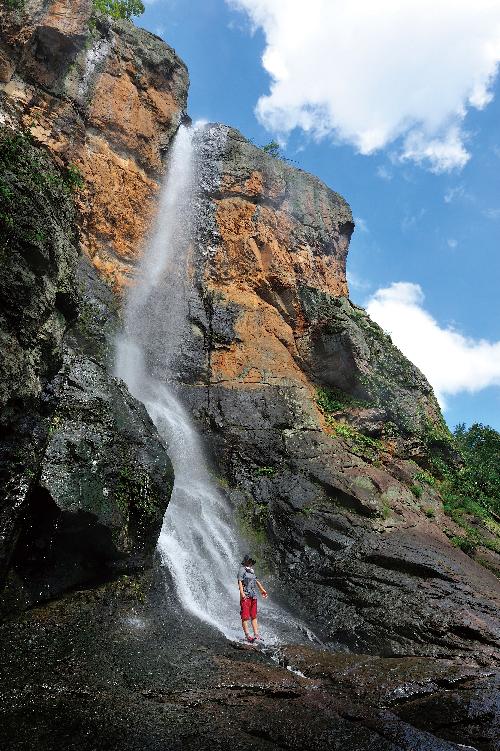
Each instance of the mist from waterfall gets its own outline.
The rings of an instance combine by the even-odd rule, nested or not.
[[[171,573],[179,600],[186,611],[216,627],[232,640],[242,636],[236,575],[242,556],[242,546],[234,528],[234,512],[212,479],[206,465],[200,440],[189,415],[177,396],[171,368],[173,357],[182,351],[183,336],[187,326],[187,250],[193,234],[193,202],[196,195],[196,164],[192,130],[181,125],[170,151],[168,172],[162,190],[155,225],[138,269],[137,283],[130,290],[125,310],[125,330],[117,345],[116,374],[124,380],[135,397],[144,403],[161,436],[165,439],[175,474],[175,483],[158,544],[163,563]],[[275,604],[261,601],[259,617],[263,635],[268,643],[296,636],[297,623]]]

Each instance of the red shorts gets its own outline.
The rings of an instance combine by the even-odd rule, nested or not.
[[[255,619],[257,616],[257,598],[246,597],[246,598],[240,601],[240,605],[241,619],[245,621],[248,620]]]

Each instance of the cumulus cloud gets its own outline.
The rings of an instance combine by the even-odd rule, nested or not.
[[[463,167],[469,158],[463,124],[468,108],[483,109],[492,99],[491,91],[500,58],[500,3],[496,0],[390,0],[346,2],[339,0],[228,0],[228,4],[247,13],[254,27],[262,29],[267,42],[261,63],[271,77],[270,92],[259,99],[256,108],[257,117],[271,131],[285,134],[297,127],[319,138],[329,135],[340,141],[350,143],[361,153],[369,154],[395,143],[399,159],[421,163],[437,173]]]
[[[432,385],[441,404],[445,405],[445,397],[464,391],[473,392],[495,385],[500,385],[500,342],[473,339],[449,327],[443,327],[424,309],[424,295],[420,285],[408,282],[398,282],[376,291],[367,303],[367,312],[383,329],[389,332],[395,345],[413,362],[420,368]]]

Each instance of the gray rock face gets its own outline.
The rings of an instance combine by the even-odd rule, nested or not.
[[[299,350],[313,379],[341,391],[385,412],[385,422],[392,422],[398,434],[415,437],[424,435],[427,425],[438,422],[441,416],[430,385],[420,371],[407,360],[375,322],[371,321],[365,311],[343,297],[334,298],[313,288],[301,287],[299,291],[303,312],[309,324],[304,336],[298,343]]]
[[[3,172],[1,247],[2,251],[0,333],[2,339],[0,469],[2,484],[0,503],[0,583],[8,582],[3,598],[3,610],[20,607],[53,597],[79,584],[149,567],[173,483],[173,472],[164,447],[144,409],[110,373],[114,335],[119,323],[112,293],[76,250],[71,192],[52,160],[25,137],[2,131],[2,145],[9,158]],[[26,214],[26,199],[32,204],[31,214]]]

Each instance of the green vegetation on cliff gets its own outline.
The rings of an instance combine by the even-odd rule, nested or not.
[[[373,438],[362,433],[353,427],[343,422],[335,420],[327,417],[327,422],[332,430],[333,434],[344,439],[349,445],[350,449],[353,453],[371,461],[376,460],[384,447],[381,441]]]
[[[463,424],[456,427],[454,434],[454,440],[463,458],[463,465],[457,468],[444,467],[442,479],[439,484],[439,489],[444,501],[444,511],[464,530],[464,534],[452,536],[452,542],[468,553],[473,552],[480,544],[500,553],[500,469],[499,465],[500,449],[500,434],[491,427],[480,424],[474,424],[467,430]]]
[[[139,0],[93,0],[93,4],[96,9],[97,10],[115,19],[123,19],[130,20],[132,16],[138,16],[143,14],[145,10],[144,4]]]
[[[43,158],[43,153],[34,148],[30,134],[26,132],[15,132],[5,128],[0,134],[0,248],[4,249],[19,241],[27,242],[37,247],[44,246],[51,240],[47,236],[47,225],[37,223],[33,214],[33,202],[44,201],[46,196],[50,196],[53,201],[64,203],[74,190],[83,187],[83,180],[77,167],[71,165],[65,170],[58,170],[53,163]],[[16,186],[21,181],[23,185],[23,190],[17,190]]]
[[[8,10],[22,10],[24,7],[24,0],[0,0],[0,4],[4,6]]]
[[[8,420],[10,405],[15,413],[24,399],[37,399],[44,384],[60,367],[62,337],[68,325],[76,316],[79,302],[75,272],[77,261],[73,192],[77,173],[59,168],[47,152],[34,144],[29,134],[0,127],[0,309],[0,337],[3,355],[0,367],[0,403],[3,419]]]
[[[309,333],[301,345],[304,354],[313,370],[321,374],[323,387],[317,395],[317,403],[326,412],[343,411],[352,407],[363,407],[384,410],[383,422],[388,425],[390,433],[410,442],[416,439],[432,448],[439,442],[441,457],[448,459],[447,449],[444,445],[446,429],[441,423],[439,407],[429,384],[421,372],[401,353],[378,325],[370,319],[364,310],[354,305],[346,297],[335,297],[310,286],[300,285],[298,292],[304,315],[309,324]]]
[[[24,8],[25,0],[0,0],[1,4],[8,10],[20,10]]]
[[[340,412],[353,407],[365,407],[370,406],[368,402],[357,399],[337,388],[321,387],[316,390],[316,401],[318,405],[327,415],[336,412]]]
[[[465,459],[465,465],[459,476],[459,483],[460,491],[487,511],[500,515],[500,434],[491,427],[480,424],[474,424],[468,430],[462,424],[457,426],[454,432],[456,442]]]

